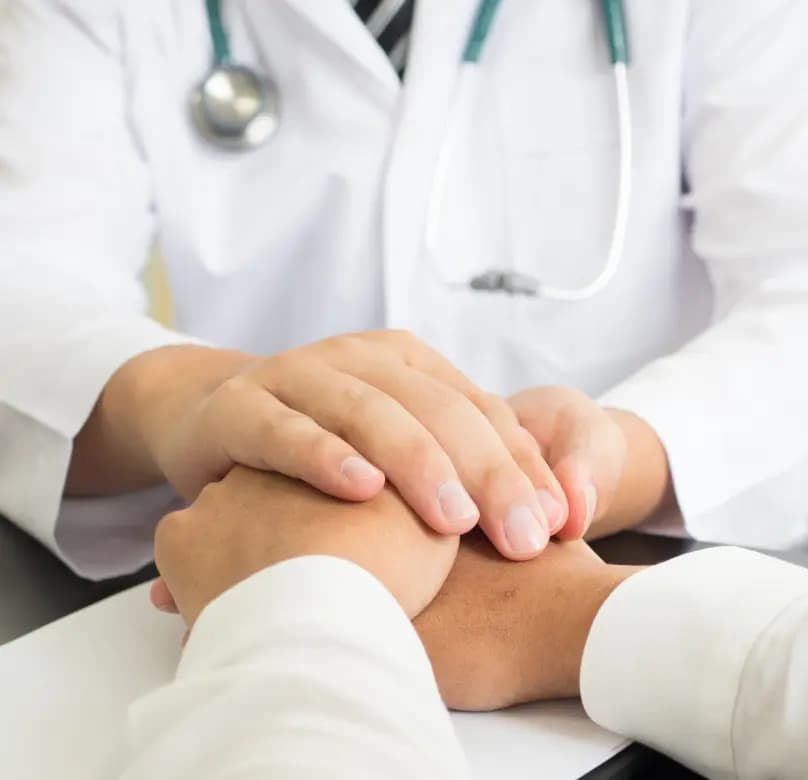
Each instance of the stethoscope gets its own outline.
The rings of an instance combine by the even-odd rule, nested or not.
[[[267,143],[279,130],[281,122],[280,93],[274,81],[247,66],[233,62],[228,37],[221,16],[221,0],[206,0],[207,19],[213,50],[213,65],[203,80],[192,91],[190,101],[192,116],[202,137],[214,145],[228,150],[245,151],[255,149]]]
[[[450,281],[442,275],[438,258],[438,240],[449,171],[454,157],[462,107],[474,86],[480,60],[502,0],[479,0],[477,12],[465,46],[430,190],[423,244],[431,267],[442,284],[454,289],[509,293],[561,301],[574,302],[590,299],[605,289],[617,273],[623,255],[631,197],[633,147],[630,97],[627,76],[629,60],[628,29],[623,0],[602,0],[604,26],[615,83],[619,140],[619,161],[617,183],[617,202],[607,258],[599,274],[586,285],[576,288],[562,288],[546,285],[533,276],[512,270],[497,269],[478,274],[466,282]],[[228,38],[221,16],[221,0],[205,0],[214,57],[212,69],[193,91],[191,98],[192,116],[202,137],[214,145],[231,150],[249,151],[265,144],[279,131],[282,120],[280,94],[275,82],[249,67],[232,61]]]

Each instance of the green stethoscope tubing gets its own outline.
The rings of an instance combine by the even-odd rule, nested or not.
[[[223,23],[221,11],[221,0],[206,0],[207,17],[211,40],[213,47],[214,65],[217,66],[230,61],[231,55],[228,36]]]
[[[605,29],[612,64],[629,62],[629,50],[626,19],[623,0],[601,0],[604,15]],[[494,20],[502,0],[480,0],[473,24],[462,57],[462,62],[473,63],[479,62],[485,43],[489,37]],[[221,0],[206,0],[207,17],[213,49],[214,61],[217,65],[230,60],[231,55],[228,36],[223,23],[221,12]]]
[[[606,32],[610,53],[610,57],[612,65],[622,64],[628,66],[630,62],[630,49],[628,35],[628,28],[623,0],[602,0]]]
[[[600,0],[603,16],[604,30],[617,91],[617,109],[620,143],[620,159],[617,202],[613,231],[606,263],[596,278],[583,287],[571,289],[549,287],[531,276],[508,270],[496,270],[477,275],[468,282],[458,284],[441,279],[437,266],[437,228],[440,218],[447,173],[457,131],[458,114],[451,111],[438,159],[430,197],[424,242],[425,253],[433,259],[433,270],[441,281],[451,287],[491,291],[497,290],[570,302],[587,300],[604,289],[617,272],[623,252],[631,193],[632,137],[630,98],[626,73],[630,58],[627,21],[623,0]],[[502,0],[480,0],[462,55],[460,74],[453,104],[459,103],[459,98],[470,83],[468,76],[477,69]],[[209,30],[213,49],[213,69],[232,69],[229,40],[221,14],[221,0],[205,0]],[[255,142],[240,144],[241,148],[258,147],[274,134],[274,129]],[[250,69],[240,66],[241,70],[259,81]],[[208,139],[217,142],[216,133],[207,132]],[[276,127],[280,119],[276,109],[274,121]]]
[[[606,36],[612,65],[619,63],[629,65],[629,49],[626,18],[623,0],[601,0],[603,10]],[[479,63],[485,43],[488,39],[497,12],[503,0],[480,0],[476,14],[462,58],[463,63]]]
[[[603,291],[617,274],[624,251],[632,188],[632,134],[631,111],[627,74],[630,56],[626,15],[623,0],[601,0],[605,36],[615,81],[619,140],[619,161],[615,215],[606,259],[599,273],[582,287],[564,288],[551,286],[532,276],[512,269],[492,269],[476,275],[467,281],[459,282],[449,280],[441,273],[438,246],[442,211],[449,169],[459,128],[459,107],[469,92],[502,0],[480,0],[463,53],[461,66],[438,155],[428,203],[423,245],[431,270],[443,285],[457,290],[499,291],[565,302],[578,302],[588,300]]]

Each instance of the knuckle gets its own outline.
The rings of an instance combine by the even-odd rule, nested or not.
[[[219,482],[208,482],[202,488],[191,505],[184,510],[184,519],[188,519],[192,516],[198,516],[213,510],[218,504],[218,498],[221,488]]]
[[[439,417],[444,416],[450,419],[461,419],[465,420],[470,424],[481,425],[486,426],[486,421],[480,416],[476,407],[466,396],[461,393],[447,388],[443,393],[436,393],[435,404],[435,409]]]
[[[344,389],[344,401],[352,406],[361,406],[366,405],[369,401],[371,394],[370,387],[360,382],[349,382]]]
[[[474,390],[469,393],[469,399],[485,416],[492,420],[507,419],[515,419],[515,414],[509,405],[499,396],[495,394],[479,390]]]
[[[482,489],[486,495],[490,494],[492,495],[499,491],[504,490],[515,492],[515,486],[518,480],[519,470],[514,462],[509,458],[502,458],[484,468],[481,477]]]
[[[156,527],[154,537],[156,549],[172,549],[178,544],[185,533],[185,529],[189,523],[189,509],[184,509],[171,512],[163,516],[159,521]]]
[[[410,440],[401,450],[407,454],[406,459],[409,471],[420,483],[428,479],[428,475],[436,471],[436,462],[440,455],[440,446],[428,435],[416,435],[412,436]]]
[[[560,386],[553,385],[547,388],[547,394],[549,399],[562,410],[569,412],[583,407],[585,408],[594,405],[594,401],[585,393],[577,388]]]
[[[306,451],[306,460],[312,465],[330,464],[333,459],[335,451],[335,441],[332,435],[324,431],[320,431],[315,433],[307,444]]]
[[[310,466],[314,464],[321,464],[325,461],[330,461],[334,449],[333,445],[334,437],[329,433],[321,429],[309,418],[303,415],[292,413],[280,415],[273,424],[274,438],[283,442],[289,456],[301,466],[304,462]]]
[[[263,359],[252,369],[252,373],[260,377],[265,381],[270,377],[278,375],[282,376],[292,370],[292,365],[301,359],[302,350],[289,350],[272,355]]]
[[[424,350],[425,346],[421,340],[411,331],[402,329],[388,331],[393,344],[402,355],[408,364],[413,362],[416,356]]]
[[[222,407],[229,407],[239,403],[240,400],[248,390],[252,384],[251,380],[246,376],[238,374],[227,379],[216,388],[211,397],[210,409],[218,409]]]
[[[323,359],[329,363],[337,361],[341,362],[347,359],[354,358],[366,350],[366,343],[360,334],[349,333],[330,337],[318,343],[318,351]]]
[[[574,387],[567,387],[555,385],[550,389],[554,392],[561,396],[565,396],[571,400],[582,401],[590,401],[591,399],[586,393],[579,389]]]
[[[418,339],[412,331],[407,329],[389,329],[387,332],[391,338],[403,345],[420,343]]]
[[[525,431],[525,435],[518,435],[511,444],[510,449],[511,454],[515,461],[524,469],[528,469],[534,473],[542,469],[544,462],[538,445],[531,435]]]
[[[365,426],[369,418],[372,419],[377,414],[381,402],[379,392],[361,382],[349,382],[343,390],[342,407],[343,416],[348,424],[355,422]]]
[[[250,374],[246,374],[238,373],[225,380],[220,387],[224,392],[232,396],[237,397],[241,395],[254,387],[254,380]]]
[[[303,426],[301,422],[306,419],[300,415],[290,411],[275,411],[277,412],[263,414],[256,422],[257,433],[261,441],[269,445],[279,440],[295,438],[300,435]]]
[[[307,418],[293,412],[279,412],[281,413],[263,415],[256,423],[257,444],[251,460],[252,465],[265,471],[274,471],[283,468],[281,464],[289,462],[290,457],[293,461],[300,459],[300,442],[306,437]],[[309,457],[307,452],[302,457]]]
[[[264,359],[255,367],[250,376],[244,377],[244,379],[273,395],[277,395],[282,389],[289,378],[298,377],[303,373],[310,372],[315,361],[315,357],[306,351],[306,347],[280,353]]]

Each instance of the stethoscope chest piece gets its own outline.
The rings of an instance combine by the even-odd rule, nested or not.
[[[196,126],[205,139],[222,148],[238,151],[255,149],[267,143],[277,132],[281,123],[280,95],[275,83],[245,66],[224,62],[216,65],[192,92],[190,100],[192,117]]]

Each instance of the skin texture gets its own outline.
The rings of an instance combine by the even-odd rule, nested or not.
[[[500,553],[516,560],[534,558],[567,520],[566,495],[540,453],[536,440],[521,426],[512,407],[505,400],[480,390],[440,355],[406,332],[382,331],[335,337],[267,358],[195,346],[167,347],[134,357],[112,376],[75,443],[66,489],[69,495],[115,493],[167,480],[189,501],[208,483],[219,480],[236,464],[294,477],[338,498],[365,501],[378,494],[387,479],[427,525],[441,533],[463,533],[479,523]]]
[[[393,594],[414,622],[429,654],[446,704],[459,709],[493,709],[528,700],[577,695],[581,655],[593,618],[609,593],[635,570],[605,565],[583,542],[552,543],[544,555],[533,561],[515,564],[502,558],[479,531],[465,536],[458,552],[458,538],[439,535],[426,528],[394,491],[387,489],[375,499],[359,505],[343,503],[289,479],[237,467],[222,481],[205,489],[189,509],[166,516],[158,527],[155,556],[163,579],[153,586],[153,601],[174,600],[191,628],[202,610],[221,593],[263,568],[294,557],[315,554],[333,555],[351,560],[375,575]]]
[[[476,711],[498,709],[529,701],[579,696],[579,674],[584,647],[595,615],[611,592],[638,569],[607,565],[583,542],[553,542],[538,560],[516,564],[503,560],[480,533],[464,536],[455,566],[437,597],[414,623],[429,655],[444,700],[451,709]]]

